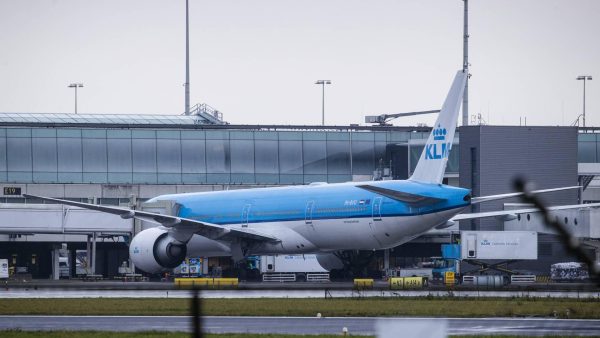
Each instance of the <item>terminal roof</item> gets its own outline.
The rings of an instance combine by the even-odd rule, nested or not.
[[[77,114],[55,113],[0,113],[0,123],[7,124],[105,124],[128,125],[193,125],[212,124],[212,122],[199,115],[155,115],[147,114],[143,115],[135,114]]]

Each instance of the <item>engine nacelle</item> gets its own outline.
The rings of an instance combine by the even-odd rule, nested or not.
[[[185,259],[187,251],[187,245],[178,241],[169,235],[167,231],[158,227],[144,230],[137,234],[132,240],[129,248],[130,258],[136,267],[148,273],[156,273],[177,267]]]
[[[316,254],[316,257],[318,262],[325,270],[330,271],[336,269],[340,269],[344,268],[344,264],[343,263],[338,257],[331,253],[319,253],[321,254]]]

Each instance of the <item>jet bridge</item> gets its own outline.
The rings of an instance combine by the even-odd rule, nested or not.
[[[557,220],[563,222],[572,235],[580,239],[600,239],[600,209],[583,207],[577,209],[553,211],[549,213]],[[542,234],[557,235],[556,231],[546,225],[541,214],[542,213],[524,213],[504,222],[504,229],[508,231],[511,230],[520,231],[524,230],[529,231],[535,231]],[[512,203],[504,203],[504,209],[507,210],[528,208],[532,206],[528,204]]]
[[[86,209],[56,204],[0,204],[0,234],[16,236],[21,235],[39,235],[43,234],[50,235],[45,237],[53,241],[53,235],[87,235],[87,261],[89,265],[87,269],[87,276],[97,277],[95,273],[96,265],[96,246],[97,238],[109,235],[125,235],[131,238],[134,228],[134,221],[130,219],[123,219],[119,216]],[[60,274],[58,248],[52,249],[52,274],[54,279],[58,279]],[[62,242],[62,237],[56,242]]]
[[[62,205],[54,204],[0,204],[0,234],[91,234],[95,233],[110,234],[131,234],[133,230],[133,221],[130,219],[123,219],[118,216],[97,211]]]

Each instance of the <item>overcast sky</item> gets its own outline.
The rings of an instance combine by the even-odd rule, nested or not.
[[[313,83],[319,79],[330,79],[334,83],[326,88],[326,124],[364,123],[364,115],[440,108],[454,75],[462,63],[463,2],[459,0],[235,0],[202,1],[190,0],[191,104],[204,102],[222,111],[226,121],[235,124],[321,124],[321,88]],[[74,94],[68,83],[81,82],[85,85],[79,92],[79,113],[179,114],[184,111],[185,55],[185,0],[147,0],[0,0],[0,112],[32,112],[73,113]],[[587,85],[587,125],[600,126],[600,0],[470,0],[470,114],[481,113],[486,123],[518,125],[520,117],[527,117],[528,125],[570,125],[582,111],[583,83],[575,80],[577,75],[588,74],[596,78]],[[396,119],[395,125],[433,124],[435,116]]]

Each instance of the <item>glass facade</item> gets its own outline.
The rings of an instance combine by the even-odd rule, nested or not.
[[[447,164],[446,173],[459,173],[459,158],[458,153],[460,153],[460,145],[457,143],[458,139],[455,139],[448,160]],[[411,174],[415,169],[417,164],[423,150],[424,146],[422,145],[411,145],[409,149],[410,166]]]
[[[421,139],[428,134],[402,131],[317,131],[311,130],[267,131],[192,129],[173,130],[136,128],[128,129],[78,128],[34,128],[6,127],[0,129],[0,182],[15,183],[95,183],[118,184],[303,184],[320,181],[333,183],[351,181],[355,175],[370,176],[381,163],[389,163],[389,145],[405,144],[411,139]],[[449,163],[449,172],[458,172],[458,151],[452,151]],[[415,152],[421,152],[417,147],[411,147],[411,157],[418,157]]]
[[[598,144],[600,141],[600,134],[590,133],[578,133],[578,163],[596,163],[600,162],[600,148]]]

